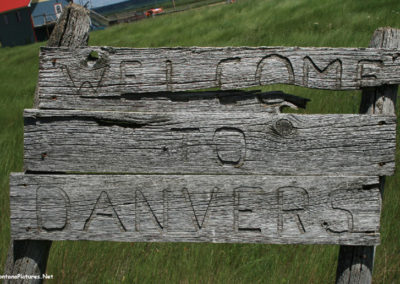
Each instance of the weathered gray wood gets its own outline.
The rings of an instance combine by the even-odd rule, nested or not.
[[[4,274],[10,277],[9,279],[4,279],[3,283],[7,284],[24,283],[40,284],[43,280],[43,274],[45,273],[48,256],[51,246],[52,241],[44,240],[14,240],[10,242]],[[21,277],[14,279],[11,277],[20,275]]]
[[[395,114],[396,100],[398,88],[398,85],[389,85],[375,88],[366,88],[362,90],[362,98],[360,106],[360,113],[367,114],[375,114],[380,115],[378,114],[388,115]]]
[[[375,252],[375,248],[371,246],[341,246],[339,254],[336,282],[338,284],[363,284],[372,282],[372,274]],[[381,115],[395,115],[395,110],[398,85],[387,85],[377,88],[365,88],[362,92],[362,99],[360,107],[360,113],[376,114]],[[380,28],[375,31],[369,46],[375,48],[383,48],[400,49],[400,30],[389,28]],[[385,178],[380,176],[380,190],[383,197],[384,182]]]
[[[111,97],[129,93],[180,91],[211,88],[232,89],[280,83],[291,84],[313,88],[344,90],[400,83],[400,63],[399,50],[368,49],[362,48],[319,48],[273,47],[181,48],[143,48],[137,49],[102,47],[89,47],[72,50],[63,48],[41,48],[39,79],[40,94],[49,105],[49,98],[57,100],[59,96],[69,95],[69,100],[78,100],[82,97]]]
[[[88,45],[89,35],[90,21],[89,12],[90,11],[79,5],[72,3],[66,7],[58,22],[53,31],[48,41],[48,47],[64,47],[73,48],[80,47]]]
[[[371,245],[379,243],[379,223],[381,203],[377,177],[276,176],[219,175],[36,175],[18,173],[11,176],[10,204],[12,237],[18,239],[75,240],[146,241],[179,242],[224,242],[267,243],[342,244]]]
[[[357,284],[366,284],[371,283],[372,279],[372,271],[374,256],[374,246],[344,246],[340,246],[336,283]]]
[[[393,28],[389,27],[382,27],[375,30],[370,42],[369,47],[374,48],[395,49],[400,49],[400,29]]]
[[[396,102],[398,86],[397,83],[393,85],[386,85],[379,88],[367,88],[363,89],[362,95],[362,99],[360,107],[360,113],[376,114],[391,115],[395,115]],[[400,30],[391,28],[380,28],[375,31],[370,43],[369,47],[379,48],[396,49],[400,49]],[[396,58],[400,58],[400,53],[398,53]]]
[[[132,112],[171,112],[175,111],[180,112],[184,111],[199,112],[217,112],[236,111],[259,112],[279,113],[281,108],[286,107],[290,107],[295,108],[299,107],[304,108],[309,100],[304,98],[284,93],[280,91],[265,92],[255,91],[210,91],[206,92],[168,92],[152,93],[130,94],[122,94],[118,96],[102,97],[104,96],[83,96],[73,98],[69,95],[60,94],[56,96],[54,95],[42,95],[39,108],[44,109],[69,109],[92,110],[106,110]]]
[[[51,247],[51,241],[15,240],[11,239],[10,246],[4,271],[4,274],[11,275],[21,275],[40,276],[40,279],[28,279],[4,280],[4,283],[22,283],[39,284],[43,281],[42,277],[46,270],[46,266],[49,252]],[[48,42],[48,46],[58,47],[59,46],[67,46],[71,48],[78,46],[87,45],[90,26],[90,21],[88,13],[83,7],[74,4],[70,4],[64,11],[55,27],[51,36]],[[37,106],[39,102],[38,93],[39,95],[39,88],[37,85],[35,93],[34,105]]]
[[[197,113],[193,112],[167,113],[100,112],[50,110],[25,110],[24,162],[27,171],[56,172],[141,173],[242,174],[302,175],[381,175],[392,174],[394,170],[395,136],[396,116],[346,115],[315,115],[244,113]]]
[[[89,38],[90,22],[89,11],[82,6],[71,3],[65,8],[56,25],[48,41],[47,46],[50,47],[63,47],[74,48],[80,46],[87,46]],[[36,87],[35,93],[34,106],[38,108],[39,102],[39,83]]]

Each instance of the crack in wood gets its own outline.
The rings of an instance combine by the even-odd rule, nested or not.
[[[173,84],[172,80],[173,72],[173,65],[171,60],[167,60],[165,61],[166,67],[166,87],[167,91],[173,91]]]
[[[100,126],[110,127],[111,126],[117,126],[121,127],[126,128],[136,129],[144,127],[148,125],[148,123],[140,123],[131,121],[117,120],[98,119],[94,118],[94,121]]]

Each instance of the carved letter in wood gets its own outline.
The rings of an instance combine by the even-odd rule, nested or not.
[[[241,58],[239,57],[235,57],[233,58],[229,58],[221,60],[217,65],[216,76],[217,86],[226,88],[234,89],[236,87],[234,82],[237,81],[238,83],[241,77]]]
[[[309,197],[308,192],[304,188],[296,187],[283,187],[278,189],[277,193],[278,195],[278,203],[280,207],[280,210],[278,214],[278,234],[282,234],[283,230],[293,230],[293,227],[297,227],[298,231],[301,233],[306,233],[306,226],[304,218],[302,215],[305,214],[309,203]]]
[[[367,87],[374,86],[374,82],[375,82],[380,79],[380,71],[383,66],[383,62],[379,60],[372,61],[370,60],[361,60],[358,64],[358,71],[360,83],[360,87]]]
[[[342,81],[342,62],[338,59],[334,60],[330,62],[321,69],[310,57],[306,56],[304,59],[304,64],[303,68],[304,72],[303,76],[304,86],[312,88],[320,88],[322,89],[328,86],[334,85],[336,89],[340,89]]]
[[[256,73],[256,82],[260,85],[279,84],[277,83],[286,84],[294,84],[295,80],[295,76],[294,74],[292,65],[288,58],[281,56],[282,55],[272,54],[274,55],[269,55],[265,57],[258,63]]]
[[[216,150],[218,159],[222,165],[232,165],[236,167],[240,167],[244,163],[245,159],[246,151],[246,140],[243,131],[237,128],[227,127],[223,127],[217,129],[214,134],[214,142],[216,146]]]
[[[53,187],[38,186],[36,193],[36,207],[38,226],[39,230],[53,231],[58,230],[62,231],[68,226],[69,220],[69,209],[70,203],[68,195],[60,188],[55,186]]]
[[[103,230],[109,232],[114,232],[120,230],[121,232],[125,232],[126,228],[120,219],[108,194],[106,191],[102,191],[99,196],[91,212],[89,217],[86,219],[85,224],[83,228],[84,231],[90,232],[91,229],[96,230],[99,226]]]
[[[11,176],[10,198],[12,238],[19,239],[81,240],[148,241],[222,242],[279,243],[318,243],[368,245],[379,243],[380,196],[377,177],[281,176],[248,175],[61,175],[15,174]],[[32,193],[32,189],[38,188],[39,183],[42,189],[38,191],[39,199]],[[40,218],[39,223],[31,216],[35,210]],[[50,195],[50,187],[56,192]],[[55,184],[59,187],[54,189]]]

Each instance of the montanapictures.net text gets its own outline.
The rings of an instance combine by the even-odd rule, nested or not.
[[[0,275],[0,279],[53,279],[53,275],[42,274],[41,276],[39,275],[26,275],[22,274],[10,275],[5,274],[7,275]]]

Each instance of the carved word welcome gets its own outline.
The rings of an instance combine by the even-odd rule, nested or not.
[[[100,47],[91,47],[72,50],[61,48],[42,48],[39,82],[42,96],[50,95],[55,96],[69,94],[85,96],[116,96],[126,93],[170,91],[179,91],[212,88],[233,89],[281,83],[314,88],[341,90],[400,83],[400,54],[394,50],[355,48],[300,48],[294,47],[286,48],[252,47],[208,48],[170,48],[136,49]]]

